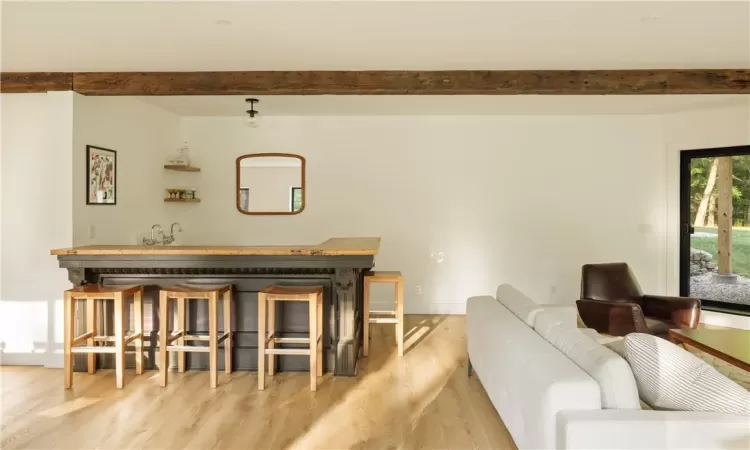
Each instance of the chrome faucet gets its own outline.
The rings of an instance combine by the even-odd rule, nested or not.
[[[162,242],[163,245],[168,245],[175,241],[175,225],[177,228],[178,233],[179,232],[183,232],[182,228],[180,224],[175,222],[171,225],[170,230],[170,235],[164,235]]]
[[[164,236],[163,230],[162,229],[160,225],[156,224],[151,227],[151,239],[144,237],[142,242],[146,245],[154,245],[158,243],[160,242],[154,238],[154,234],[155,230],[158,234]]]

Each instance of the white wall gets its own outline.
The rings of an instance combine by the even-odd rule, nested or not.
[[[2,286],[0,292],[0,339],[2,350],[0,357],[2,364],[26,364],[55,365],[57,357],[52,354],[62,348],[62,292],[70,286],[66,271],[59,268],[55,257],[49,254],[50,249],[70,246],[72,242],[72,191],[73,95],[68,92],[43,94],[2,94],[0,98],[2,103],[2,160],[0,181],[2,196]]]
[[[579,295],[580,265],[593,261],[630,261],[645,289],[657,293],[664,291],[666,201],[665,166],[661,117],[657,116],[422,116],[378,117],[266,117],[260,129],[243,128],[238,118],[185,118],[182,122],[182,137],[190,142],[194,161],[201,166],[202,203],[187,212],[183,220],[191,244],[270,244],[315,243],[333,236],[382,236],[382,248],[376,260],[378,270],[401,269],[406,278],[406,312],[463,312],[466,296],[492,293],[498,284],[509,281],[541,302],[573,302]],[[244,216],[234,206],[234,163],[236,156],[255,152],[299,153],[307,159],[307,204],[304,213],[293,216]],[[388,294],[380,291],[373,295],[382,302]]]
[[[681,150],[701,149],[745,145],[750,145],[750,96],[745,100],[734,102],[726,106],[669,114],[664,117],[664,131],[667,163],[666,176],[662,175],[667,187],[667,258],[666,262],[667,284],[667,293],[674,295],[679,294],[679,268],[680,220],[679,175]]]
[[[133,98],[101,97],[88,97],[75,94],[74,155],[73,173],[74,185],[73,219],[74,229],[73,238],[75,245],[110,243],[141,244],[143,236],[149,234],[152,225],[158,223],[167,228],[170,222],[179,217],[180,209],[191,205],[163,202],[166,187],[191,187],[195,174],[167,171],[163,168],[167,155],[175,152],[179,144],[179,118],[174,114]],[[87,144],[117,151],[117,183],[116,205],[86,205],[86,149]],[[93,237],[89,237],[89,226],[94,226]]]

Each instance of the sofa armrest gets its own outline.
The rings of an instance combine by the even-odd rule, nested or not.
[[[645,449],[696,449],[700,448],[745,449],[750,448],[750,417],[711,412],[637,410],[616,410],[582,411],[566,410],[557,414],[557,449],[595,449],[612,448]]]
[[[671,321],[680,328],[694,328],[698,325],[699,321],[701,306],[700,300],[696,298],[659,296],[646,295],[643,297],[642,308],[645,315]]]
[[[593,328],[599,332],[615,336],[623,336],[632,332],[648,333],[649,332],[645,322],[643,312],[638,304],[633,302],[616,302],[585,299],[581,299],[576,302],[579,314],[586,327]]]

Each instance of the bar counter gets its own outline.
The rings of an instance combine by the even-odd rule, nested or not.
[[[233,284],[234,315],[233,370],[257,370],[257,292],[271,284],[298,285],[319,285],[324,287],[324,369],[337,375],[351,376],[356,374],[357,360],[362,337],[363,275],[374,266],[374,257],[379,250],[380,238],[333,238],[316,245],[284,246],[142,246],[125,245],[87,246],[52,250],[51,254],[57,256],[60,267],[68,270],[69,280],[75,285],[92,283],[111,284],[144,284],[145,331],[150,340],[146,368],[155,368],[158,324],[158,289],[180,283],[203,284]],[[277,312],[277,330],[287,333],[308,333],[307,304],[284,304]],[[206,302],[192,301],[187,309],[188,327],[192,334],[208,333]],[[277,357],[279,370],[308,370],[309,362],[306,358],[284,355]],[[204,369],[208,368],[208,356],[204,353],[187,353],[187,368]],[[84,355],[75,355],[76,370],[85,370],[86,360]],[[112,355],[99,355],[100,367],[111,367]],[[105,310],[103,316],[110,319],[99,324],[107,331],[111,328],[111,315]],[[82,328],[85,314],[80,314]],[[222,365],[221,348],[219,358]]]

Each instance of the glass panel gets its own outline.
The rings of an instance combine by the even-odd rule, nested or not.
[[[303,161],[301,157],[258,154],[251,154],[240,158],[238,162],[238,180],[237,205],[241,212],[257,214],[270,213],[292,213],[299,212],[303,207]]]
[[[750,304],[750,154],[740,156],[693,158],[690,165],[691,174],[690,209],[692,222],[695,230],[690,239],[690,276],[689,295],[704,299],[736,304]]]
[[[301,211],[303,201],[302,196],[302,187],[293,187],[291,197],[291,211]]]

